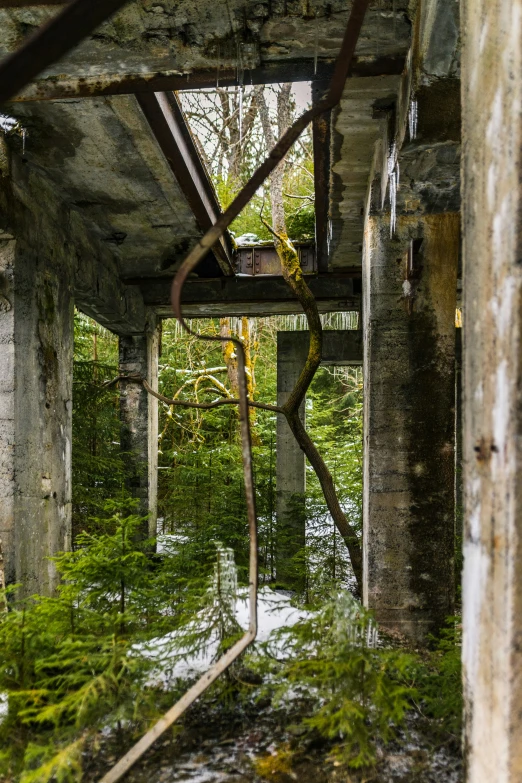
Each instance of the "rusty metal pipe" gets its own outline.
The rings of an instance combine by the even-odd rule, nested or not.
[[[241,341],[233,337],[205,336],[193,332],[183,318],[181,304],[181,295],[184,282],[200,261],[220,238],[228,226],[250,200],[258,188],[276,167],[305,128],[315,117],[334,107],[340,100],[367,8],[370,0],[354,0],[343,42],[328,93],[317,105],[300,116],[278,142],[267,157],[229,207],[192,250],[181,266],[172,284],[172,306],[176,317],[188,333],[202,340],[221,342],[233,342],[236,347],[238,357],[239,411],[243,464],[250,537],[250,567],[249,574],[250,624],[247,632],[144,736],[102,779],[99,783],[116,783],[154,743],[183,713],[238,657],[255,639],[257,632],[257,587],[258,583],[257,554],[257,522],[256,518],[248,396],[245,372],[245,353]]]

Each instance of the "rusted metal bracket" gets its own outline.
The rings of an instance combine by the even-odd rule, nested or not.
[[[245,370],[245,353],[242,343],[237,338],[201,335],[193,332],[183,318],[182,309],[182,288],[187,278],[222,235],[230,224],[254,195],[258,188],[276,167],[305,128],[313,119],[336,105],[340,100],[367,8],[370,0],[354,0],[347,27],[328,94],[312,108],[299,117],[277,143],[263,163],[223,214],[191,251],[181,266],[172,284],[172,306],[176,317],[188,333],[202,340],[217,342],[234,342],[238,358],[239,412],[245,487],[250,537],[250,561],[249,580],[250,602],[250,625],[247,632],[166,714],[102,779],[99,783],[116,783],[153,744],[183,713],[237,658],[255,639],[257,632],[257,522],[255,508],[251,439],[248,410],[249,406]]]
[[[237,273],[254,276],[259,275],[263,275],[282,276],[281,264],[274,245],[268,246],[258,245],[249,247],[240,247],[237,252],[236,269]],[[316,272],[316,259],[315,246],[307,243],[294,243],[298,256],[301,269],[304,274],[312,274]]]
[[[128,2],[128,0],[74,0],[25,42],[22,47],[6,58],[0,64],[0,104],[12,98],[43,71],[72,49],[94,30]]]

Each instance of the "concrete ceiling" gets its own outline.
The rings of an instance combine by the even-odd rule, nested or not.
[[[16,115],[27,128],[26,153],[27,165],[33,166],[52,180],[70,206],[80,212],[98,239],[110,245],[118,259],[122,277],[153,275],[167,271],[180,261],[201,234],[190,209],[133,95],[99,98],[16,105]]]
[[[97,85],[120,82],[135,74],[195,73],[200,69],[232,67],[254,67],[271,62],[330,60],[337,54],[347,19],[346,0],[246,2],[242,0],[143,0],[132,2],[75,50],[25,90],[26,101],[14,102],[4,109],[21,121],[28,131],[25,154],[27,163],[49,178],[70,208],[77,210],[96,237],[113,249],[123,279],[170,273],[201,233],[182,193],[133,95],[52,100],[35,100],[58,88],[74,90],[81,84]],[[347,86],[336,124],[336,135],[344,137],[334,161],[335,267],[361,263],[357,249],[363,239],[360,211],[371,163],[371,152],[380,124],[371,118],[373,101],[396,90],[397,77],[353,78]],[[377,62],[384,56],[404,57],[411,40],[406,0],[373,0],[355,53],[360,61]],[[56,6],[0,10],[0,56],[15,50],[34,29],[56,13]],[[9,142],[21,149],[19,138]]]
[[[24,93],[28,96],[44,96],[60,85],[62,89],[74,92],[81,82],[84,89],[90,85],[94,88],[127,79],[132,75],[147,77],[169,74],[189,74],[198,70],[254,68],[267,63],[283,63],[294,60],[334,59],[338,52],[348,17],[347,0],[134,0],[67,56],[50,68]],[[406,53],[410,38],[410,22],[407,15],[408,0],[371,0],[355,56],[364,62]],[[56,13],[56,6],[0,10],[0,57],[20,47],[25,37]]]
[[[400,76],[380,76],[382,77],[352,78],[347,81],[341,102],[333,114],[332,127],[330,201],[329,254],[332,269],[362,265],[362,252],[364,211],[376,140],[383,134],[383,124],[387,121],[376,108],[393,103],[397,96],[400,83]]]

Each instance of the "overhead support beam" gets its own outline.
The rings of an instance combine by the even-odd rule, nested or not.
[[[212,184],[209,179],[185,120],[180,104],[174,93],[138,93],[137,100],[165,157],[174,175],[192,210],[200,229],[205,232],[216,223],[222,213]],[[234,275],[231,241],[226,233],[213,248],[214,254],[224,275]]]
[[[13,99],[17,101],[38,101],[97,96],[192,90],[238,86],[239,80],[237,68],[206,69],[185,72],[180,71],[170,72],[161,71],[150,73],[120,73],[89,75],[77,77],[55,75],[37,81],[18,93]],[[246,69],[242,74],[242,83],[248,85],[309,81],[329,81],[333,73],[334,61],[318,61],[316,70],[313,59],[305,60],[266,63],[254,69]],[[379,57],[372,60],[354,58],[350,76],[367,77],[386,75],[400,75],[404,69],[405,59],[403,55]]]
[[[244,315],[255,316],[265,316],[290,313],[302,313],[302,308],[282,277],[232,277],[209,280],[188,280],[183,287],[183,309],[185,317],[204,317]],[[317,302],[320,312],[358,311],[360,306],[360,278],[348,275],[329,275],[320,277],[307,277],[308,284]],[[126,282],[139,286],[146,305],[155,309],[158,314],[164,317],[173,317],[170,301],[171,278],[137,278]]]
[[[48,67],[59,60],[124,5],[129,0],[74,0],[54,18],[31,36],[23,46],[5,59],[0,65],[0,104],[7,101],[18,93]]]

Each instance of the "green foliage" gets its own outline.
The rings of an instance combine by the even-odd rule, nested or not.
[[[62,578],[56,597],[33,596],[30,600],[17,600],[16,588],[8,589],[9,612],[0,614],[0,692],[8,695],[8,712],[2,723],[0,743],[0,778],[28,783],[46,783],[51,780],[81,780],[81,750],[103,726],[116,731],[124,724],[131,737],[143,731],[151,719],[157,717],[163,699],[161,680],[157,675],[181,658],[203,654],[214,644],[217,657],[242,634],[234,615],[237,587],[236,571],[232,551],[215,543],[213,565],[204,576],[187,579],[179,567],[180,547],[166,548],[161,558],[150,558],[154,542],[141,540],[139,533],[144,519],[110,501],[104,509],[104,518],[95,520],[94,529],[104,527],[104,533],[80,533],[75,551],[60,554],[54,561]]]
[[[463,703],[462,680],[461,645],[461,617],[450,617],[438,638],[432,638],[434,649],[427,657],[422,674],[421,694],[423,705],[423,711],[433,720],[432,731],[441,735],[451,736],[460,743],[462,725]]]
[[[82,314],[76,311],[74,327],[73,404],[73,431],[72,454],[73,484],[73,534],[80,532],[93,517],[100,517],[106,500],[120,496],[123,484],[124,467],[120,450],[119,395],[117,387],[104,388],[103,383],[114,378],[118,373],[118,338]]]
[[[347,591],[324,603],[321,608],[283,634],[287,661],[278,674],[280,684],[279,699],[289,689],[303,693],[312,704],[311,714],[303,720],[305,725],[330,740],[334,741],[333,754],[344,764],[351,768],[368,767],[375,763],[377,742],[386,743],[393,739],[402,725],[416,695],[415,680],[418,664],[415,657],[402,651],[377,646],[377,630],[370,614],[362,608]]]
[[[322,367],[317,372],[307,396],[306,421],[310,433],[332,475],[341,506],[354,529],[362,536],[362,371],[355,367],[334,369]],[[307,576],[306,599],[307,603],[326,600],[337,585],[351,586],[353,578],[345,544],[335,527],[328,511],[318,479],[311,467],[307,465],[307,532],[306,565]]]
[[[213,540],[219,540],[234,551],[241,579],[245,579],[248,562],[248,534],[236,411],[227,407],[201,412],[200,410],[160,407],[160,430],[159,513],[165,532],[174,532],[185,537],[185,573],[192,573],[200,567],[207,569],[214,555]],[[327,368],[320,368],[308,394],[307,427],[332,473],[342,504],[356,530],[362,527],[362,379],[360,370],[353,368],[335,374]],[[303,597],[308,602],[325,598],[337,584],[350,584],[351,572],[344,542],[334,528],[318,481],[312,469],[308,466],[306,512],[308,523],[307,547],[296,555],[294,565],[297,577],[302,573],[306,589]],[[202,401],[216,399],[216,389],[205,382],[194,384],[193,380],[211,373],[228,385],[220,346],[183,335],[174,322],[165,322],[160,369],[160,389],[165,395]],[[276,527],[275,520],[275,434],[276,416],[269,412],[257,411],[254,426],[254,463],[259,530],[261,578],[268,582],[275,582]],[[253,323],[256,366],[256,399],[276,403],[276,330],[289,326],[276,319],[259,319]],[[209,319],[193,322],[196,331],[216,335],[219,324]]]
[[[138,725],[151,714],[146,682],[152,663],[132,649],[139,639],[146,639],[164,629],[167,598],[157,590],[146,554],[149,543],[139,541],[136,534],[143,522],[137,515],[118,511],[113,503],[106,506],[105,534],[80,534],[76,551],[61,554],[54,560],[63,580],[55,597],[33,596],[30,600],[16,601],[16,589],[9,590],[9,612],[0,615],[0,692],[8,693],[8,712],[2,726],[3,766],[13,773],[23,774],[22,781],[35,781],[79,779],[73,772],[80,762],[79,749],[87,737],[101,725],[112,725],[124,719],[136,723],[138,704],[142,715]]]

